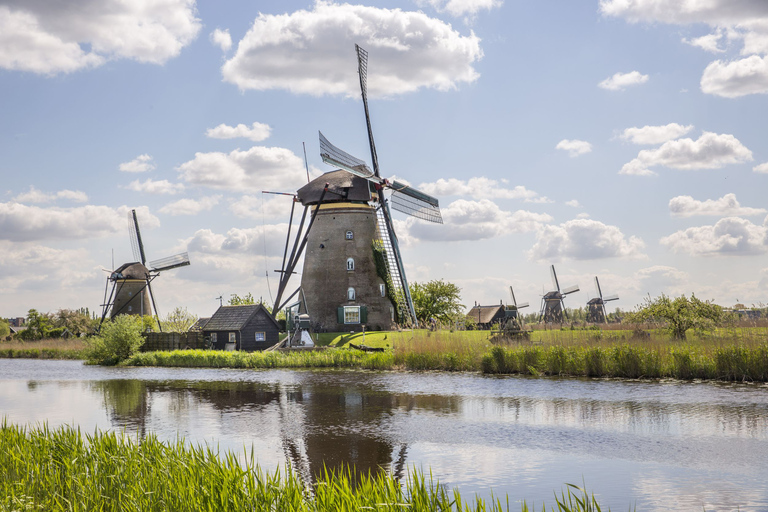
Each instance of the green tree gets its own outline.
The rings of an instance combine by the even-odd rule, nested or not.
[[[191,326],[194,325],[198,318],[197,315],[188,312],[187,308],[176,307],[173,311],[169,313],[162,319],[161,324],[163,331],[172,332],[187,332]]]
[[[460,302],[460,288],[454,284],[441,280],[433,280],[423,284],[414,282],[409,288],[417,318],[421,322],[427,322],[432,318],[445,322],[449,322],[462,315],[464,307]]]
[[[49,336],[50,332],[54,327],[51,315],[47,313],[41,313],[34,309],[30,309],[27,316],[26,329],[19,333],[19,338],[25,341],[39,340]]]
[[[692,294],[690,299],[683,295],[673,299],[663,294],[653,300],[649,296],[636,312],[630,314],[628,320],[635,323],[652,322],[666,322],[666,327],[673,336],[678,339],[685,339],[687,329],[693,329],[697,331],[710,331],[719,325],[723,319],[723,311],[721,307],[709,301],[702,301]]]
[[[53,321],[55,326],[62,329],[67,328],[72,335],[78,336],[81,334],[89,334],[93,332],[96,326],[96,322],[88,313],[86,308],[81,308],[77,310],[59,309],[55,315]]]
[[[232,294],[227,304],[231,306],[240,305],[248,305],[255,304],[255,300],[250,292],[245,295],[246,296],[241,297],[237,294]]]
[[[10,325],[8,321],[4,319],[0,319],[0,337],[4,337],[9,335],[10,333]]]
[[[119,315],[111,321],[105,321],[98,336],[92,337],[89,341],[87,359],[91,362],[104,365],[114,365],[135,354],[145,342],[142,333],[145,329],[145,318],[138,315]]]

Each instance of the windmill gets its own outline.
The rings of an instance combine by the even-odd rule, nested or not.
[[[597,293],[597,297],[592,299],[587,302],[587,321],[595,323],[606,323],[607,313],[605,303],[611,301],[619,299],[618,293],[604,298],[601,289],[597,275],[595,277],[595,284]]]
[[[518,329],[522,329],[522,321],[520,317],[519,310],[529,306],[528,302],[518,304],[515,297],[512,285],[509,288],[510,292],[511,300],[512,305],[508,304],[505,311],[506,321],[508,325],[511,323]]]
[[[564,299],[566,295],[579,291],[579,286],[575,285],[564,289],[561,292],[554,265],[551,265],[551,274],[554,290],[545,293],[542,299],[542,305],[540,315],[540,321],[543,320],[548,323],[562,323],[567,316],[565,312]]]
[[[191,264],[187,252],[149,262],[149,267],[147,267],[145,253],[136,212],[133,209],[129,215],[129,236],[135,261],[124,264],[110,272],[106,282],[100,327],[108,314],[111,320],[120,314],[139,315],[151,315],[154,309],[154,314],[159,318],[151,286],[151,282],[159,276],[160,272]]]
[[[368,53],[356,44],[359,77],[372,164],[372,170],[365,162],[331,144],[323,134],[319,134],[321,158],[324,162],[339,168],[315,179],[297,191],[294,207],[297,201],[305,208],[290,255],[287,259],[293,213],[292,209],[281,270],[281,278],[273,315],[283,307],[301,290],[301,312],[309,314],[316,328],[335,331],[359,329],[362,324],[389,330],[395,322],[404,325],[416,325],[416,316],[389,208],[427,221],[443,223],[437,199],[403,183],[381,177],[370,118],[367,95],[367,75]],[[305,247],[306,253],[300,288],[283,301],[283,293]],[[308,227],[301,233],[309,208],[312,212]]]

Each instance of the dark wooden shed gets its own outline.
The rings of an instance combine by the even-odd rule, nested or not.
[[[475,305],[466,316],[469,319],[473,320],[476,324],[478,329],[491,329],[494,324],[498,324],[505,320],[505,305],[482,306],[480,305]]]
[[[213,349],[223,350],[230,348],[237,350],[250,351],[263,350],[279,342],[279,326],[277,321],[273,319],[269,311],[260,304],[253,305],[221,306],[205,325],[203,329],[204,336],[210,337]],[[232,344],[229,348],[226,344]]]

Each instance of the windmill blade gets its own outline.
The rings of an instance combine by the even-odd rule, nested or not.
[[[443,223],[439,207],[439,200],[414,188],[394,180],[389,186],[393,190],[390,200],[393,209],[420,219],[440,224]]]
[[[554,265],[551,265],[551,276],[553,283],[554,287],[554,291],[560,291],[559,283],[557,279],[556,273]]]
[[[152,271],[159,272],[190,265],[189,257],[187,251],[176,255],[163,258],[150,262],[150,268]]]
[[[330,165],[339,167],[357,176],[365,178],[371,178],[374,174],[363,160],[357,158],[349,154],[330,143],[326,137],[320,131],[319,133],[321,157],[324,162]]]
[[[529,307],[529,303],[527,302],[523,302],[523,303],[516,305],[516,307],[518,310],[526,307]]]
[[[512,302],[516,309],[518,308],[515,296],[513,290],[512,286],[509,287],[512,301]]]
[[[614,294],[603,299],[603,302],[618,300],[619,298],[618,294]]]
[[[562,294],[563,295],[567,295],[576,292],[580,290],[579,285],[575,285],[565,289],[561,292]]]
[[[602,299],[602,294],[601,289],[599,283],[598,277],[596,275],[595,277],[595,283],[597,291],[598,297]]]
[[[380,177],[379,167],[370,119],[367,96],[367,74],[368,52],[356,44],[355,47],[358,58],[358,71],[362,97],[366,120],[373,170],[376,177]]]
[[[132,209],[129,217],[130,221],[129,228],[131,236],[131,241],[134,257],[144,265],[146,261],[143,244],[141,237],[140,230],[135,209]]]

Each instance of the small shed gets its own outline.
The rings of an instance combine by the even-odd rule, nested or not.
[[[502,323],[505,319],[505,306],[502,304],[490,306],[482,306],[477,304],[467,313],[466,318],[471,319],[476,324],[478,329],[490,329],[495,324]]]
[[[263,350],[279,342],[279,324],[261,304],[252,305],[221,306],[204,326],[203,331],[204,335],[210,338],[213,349],[224,350],[237,350],[250,351]]]

